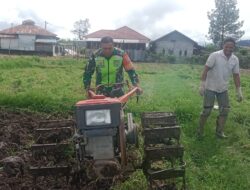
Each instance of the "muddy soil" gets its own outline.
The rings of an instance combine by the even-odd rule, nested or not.
[[[35,131],[39,126],[39,122],[44,120],[65,119],[72,119],[70,118],[64,118],[56,116],[41,115],[27,112],[23,111],[19,111],[7,110],[3,108],[0,108],[0,190],[25,190],[36,189],[40,190],[61,189],[88,189],[92,190],[97,189],[110,189],[110,185],[114,184],[114,179],[104,179],[100,180],[96,179],[92,180],[87,177],[86,173],[74,174],[70,176],[68,183],[65,176],[61,177],[43,177],[39,177],[36,179],[36,183],[34,183],[34,178],[28,170],[29,166],[40,165],[50,165],[51,161],[47,159],[38,161],[33,158],[32,154],[30,149],[32,144],[36,143],[35,135]],[[11,157],[19,157],[24,163],[24,167],[20,170],[16,169],[14,174],[6,173],[6,168],[4,164],[5,159]],[[74,165],[75,164],[71,161],[68,163],[67,159],[63,159],[62,164]],[[77,178],[81,178],[81,185],[76,186],[75,181]],[[73,178],[74,175],[78,177]]]

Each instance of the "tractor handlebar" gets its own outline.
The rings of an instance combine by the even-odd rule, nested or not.
[[[137,93],[139,89],[140,88],[136,87],[134,88],[127,93],[120,97],[119,96],[119,100],[123,103],[126,103],[128,101],[129,97],[130,97]]]
[[[132,88],[129,84],[127,80],[126,83],[117,83],[110,85],[113,86],[123,86],[121,85],[127,84],[128,88],[129,88],[129,92],[128,92],[122,96],[118,98],[121,103],[126,103],[128,101],[129,97],[133,96],[135,94],[139,91],[139,88],[137,87]],[[102,87],[106,85],[104,84],[100,84],[102,85],[98,85],[95,89],[91,88],[87,91],[88,95],[89,98],[94,99],[103,99],[107,97],[104,95],[99,95],[94,92],[95,91],[99,90]]]

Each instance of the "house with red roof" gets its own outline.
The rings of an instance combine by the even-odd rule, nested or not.
[[[91,52],[96,50],[100,48],[100,41],[102,37],[109,36],[113,38],[114,40],[115,47],[118,47],[124,50],[129,54],[130,58],[134,61],[143,61],[145,60],[146,48],[147,44],[149,43],[150,39],[136,31],[126,26],[121,27],[115,30],[100,30],[89,34],[84,37],[84,39],[86,42],[87,49],[91,51]]]
[[[58,39],[57,35],[47,30],[36,25],[34,21],[30,20],[24,20],[21,25],[19,25],[9,28],[0,31],[0,52],[4,53],[7,52],[12,52],[15,54],[22,54],[55,55],[59,55],[63,51],[62,47],[58,46],[57,42],[59,38]]]

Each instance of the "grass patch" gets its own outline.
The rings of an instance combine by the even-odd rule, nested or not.
[[[136,121],[140,121],[140,116],[142,112],[149,111],[171,111],[177,114],[178,121],[182,127],[182,142],[185,148],[185,160],[187,163],[187,184],[190,189],[200,189],[204,190],[217,189],[233,190],[238,189],[249,189],[250,185],[250,149],[249,134],[250,114],[249,110],[250,104],[250,76],[246,73],[242,73],[242,87],[244,98],[243,103],[237,103],[233,81],[231,81],[229,91],[231,107],[231,111],[226,126],[225,132],[229,135],[228,139],[222,141],[215,138],[215,121],[218,113],[214,109],[207,123],[205,130],[205,138],[201,141],[197,141],[195,137],[195,132],[202,106],[202,99],[198,94],[199,79],[203,66],[187,64],[161,64],[141,63],[135,65],[140,76],[141,85],[144,90],[144,94],[140,98],[138,104],[133,97],[127,106],[127,111],[133,113]],[[21,108],[48,113],[57,113],[72,114],[76,102],[85,98],[82,81],[83,69],[86,61],[73,59],[59,58],[44,58],[32,57],[5,57],[0,60],[0,105],[12,108]],[[137,170],[126,182],[118,185],[115,189],[146,189],[146,180],[141,170]]]

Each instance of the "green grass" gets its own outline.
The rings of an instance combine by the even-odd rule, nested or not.
[[[0,105],[11,107],[26,108],[36,111],[47,112],[56,112],[63,113],[73,111],[74,103],[84,97],[84,92],[82,84],[82,77],[84,60],[63,59],[49,58],[51,59],[32,57],[21,57],[19,58],[8,58],[0,61]]]
[[[230,93],[231,111],[227,122],[225,131],[230,137],[225,140],[220,140],[216,139],[214,134],[217,111],[213,111],[207,123],[205,130],[205,138],[201,141],[197,141],[195,137],[195,132],[202,107],[202,99],[198,94],[198,90],[200,74],[202,70],[202,66],[194,65],[170,64],[154,64],[145,63],[135,65],[140,76],[141,85],[144,90],[144,94],[140,97],[139,104],[134,97],[128,104],[127,110],[132,112],[138,122],[140,119],[140,113],[148,111],[172,111],[176,113],[180,124],[182,127],[182,143],[185,148],[185,160],[187,163],[187,182],[189,189],[215,190],[219,189],[226,190],[242,190],[249,189],[250,185],[250,148],[249,135],[247,130],[250,126],[250,114],[249,110],[250,104],[250,72],[242,74],[242,86],[245,99],[242,103],[236,102],[235,91],[232,80],[230,84]],[[81,60],[58,58],[18,57],[6,57],[0,59],[0,105],[13,108],[23,108],[41,112],[72,114],[75,102],[85,98],[82,82],[82,75],[85,61]],[[138,170],[124,183],[117,186],[116,189],[146,189],[146,181],[141,170]]]

